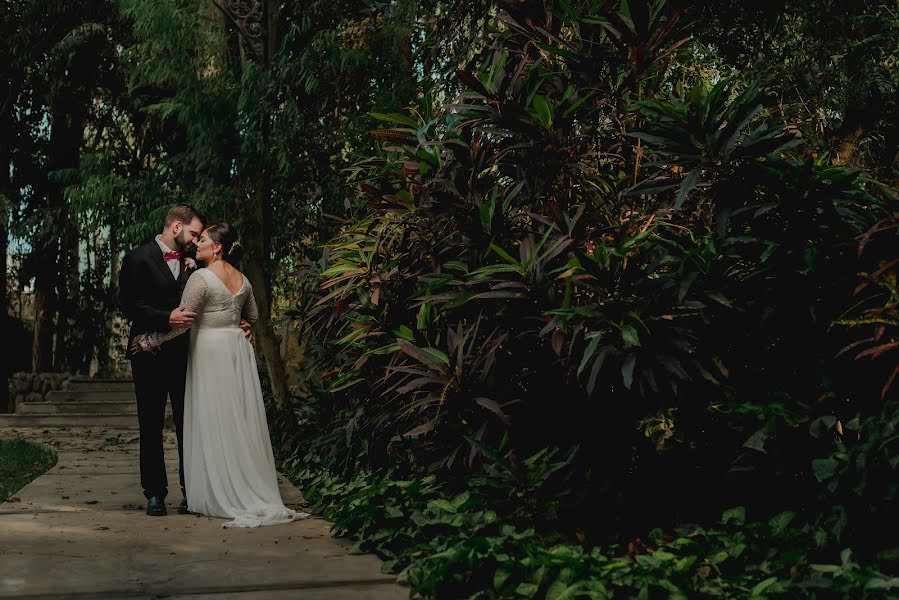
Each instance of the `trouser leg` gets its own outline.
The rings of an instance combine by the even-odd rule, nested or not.
[[[141,353],[131,358],[137,404],[140,433],[140,463],[141,483],[145,497],[158,496],[164,498],[167,494],[167,480],[164,459],[163,432],[167,391],[160,357],[147,353]]]
[[[171,378],[168,392],[171,403],[178,444],[179,468],[179,477],[182,497],[186,497],[186,491],[184,475],[184,434],[183,427],[184,423],[186,371],[186,352],[177,352],[172,355],[173,363],[170,370]]]

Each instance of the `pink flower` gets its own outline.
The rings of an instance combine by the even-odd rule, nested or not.
[[[196,264],[195,260],[187,256],[184,260],[186,270],[192,270],[197,268],[197,264]]]

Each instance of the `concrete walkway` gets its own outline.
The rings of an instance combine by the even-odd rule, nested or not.
[[[59,464],[0,506],[0,598],[89,600],[113,598],[229,599],[242,600],[301,598],[305,600],[397,600],[410,597],[408,590],[395,584],[393,577],[381,574],[379,560],[371,555],[350,554],[349,543],[331,537],[328,523],[316,517],[286,525],[254,529],[222,529],[223,520],[194,515],[177,515],[176,508],[181,499],[177,486],[177,457],[173,433],[168,432],[166,456],[170,482],[176,483],[168,498],[169,516],[148,518],[139,485],[137,432],[104,428],[34,429],[0,428],[0,439],[26,438],[56,449]],[[301,508],[303,500],[296,488],[282,478],[281,495],[288,506]]]

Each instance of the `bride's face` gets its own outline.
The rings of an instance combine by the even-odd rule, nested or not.
[[[197,248],[196,258],[208,264],[213,261],[215,252],[220,249],[220,245],[214,241],[209,237],[208,232],[204,230],[195,244]]]

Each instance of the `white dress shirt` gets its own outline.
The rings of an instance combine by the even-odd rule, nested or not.
[[[181,267],[179,259],[172,259],[165,262],[176,280],[177,280],[180,275],[180,271]],[[171,252],[174,251],[161,241],[161,235],[156,235],[155,240],[161,249],[163,253]]]

